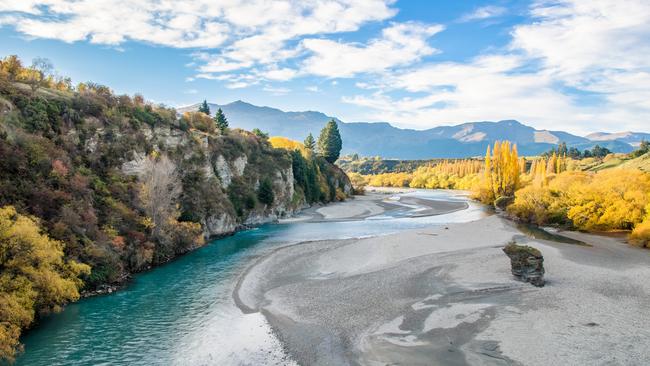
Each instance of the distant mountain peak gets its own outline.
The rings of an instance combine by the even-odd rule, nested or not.
[[[257,107],[252,104],[239,99],[237,100],[227,104],[225,105],[243,105]],[[216,104],[215,102],[214,104]]]
[[[258,128],[274,136],[282,136],[302,142],[309,133],[317,135],[331,117],[338,121],[343,141],[343,154],[356,153],[367,156],[378,156],[411,159],[467,157],[483,155],[487,146],[498,140],[508,140],[516,143],[522,155],[536,155],[549,150],[560,142],[564,142],[570,147],[575,147],[581,150],[591,148],[597,143],[617,152],[631,151],[636,140],[647,134],[646,140],[650,140],[650,134],[628,133],[626,137],[616,136],[597,140],[574,135],[563,131],[538,130],[517,120],[509,119],[497,121],[474,121],[455,125],[439,126],[424,130],[418,130],[396,127],[386,122],[345,122],[317,111],[295,111],[287,112],[271,107],[259,106],[240,100],[221,105],[208,103],[213,113],[220,107],[228,118],[230,126],[250,130]],[[197,110],[200,102],[191,106],[178,108],[178,112]]]

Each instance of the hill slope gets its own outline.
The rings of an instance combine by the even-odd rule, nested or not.
[[[619,141],[627,143],[633,146],[638,146],[641,141],[650,141],[650,133],[633,132],[628,131],[624,132],[614,133],[599,132],[593,133],[585,136],[592,141]]]
[[[514,120],[494,122],[471,122],[450,126],[441,126],[425,130],[401,129],[385,123],[344,122],[335,118],[339,123],[339,128],[344,142],[343,154],[357,153],[364,156],[380,156],[389,158],[410,159],[444,158],[477,156],[484,154],[486,147],[496,140],[509,140],[518,144],[520,153],[527,155],[537,155],[562,142],[566,142],[569,147],[575,147],[584,150],[599,144],[615,152],[629,152],[633,148],[627,142],[615,139],[596,141],[561,131],[538,130]],[[209,104],[212,113],[221,108],[228,117],[232,126],[247,129],[258,128],[272,135],[284,136],[300,141],[309,133],[317,135],[325,123],[333,117],[315,111],[297,112],[286,112],[274,108],[257,106],[241,101],[223,105]],[[198,110],[199,103],[191,106],[177,108],[179,112]]]

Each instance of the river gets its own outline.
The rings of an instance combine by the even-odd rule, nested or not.
[[[285,364],[290,363],[263,316],[258,313],[244,314],[235,306],[232,294],[237,279],[254,260],[268,253],[278,246],[305,241],[382,235],[409,229],[441,224],[472,221],[487,215],[483,207],[452,191],[431,191],[417,190],[403,195],[432,200],[468,201],[468,208],[443,215],[417,217],[409,216],[409,212],[418,210],[410,207],[353,221],[296,222],[266,225],[214,241],[165,265],[135,276],[132,282],[125,288],[112,294],[88,298],[67,306],[63,312],[45,318],[22,338],[26,350],[17,360],[16,365],[178,365],[236,365]]]

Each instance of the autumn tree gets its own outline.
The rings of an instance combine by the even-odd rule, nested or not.
[[[46,80],[52,73],[53,67],[51,63],[48,59],[38,57],[33,60],[32,65],[28,69],[24,70],[24,79],[30,86],[34,93]]]
[[[141,178],[140,198],[147,215],[152,221],[152,229],[154,236],[161,236],[162,231],[170,219],[174,219],[178,216],[176,212],[176,203],[181,191],[181,182],[175,164],[165,155],[159,155],[155,153],[145,158],[142,169]]]
[[[185,112],[179,122],[182,129],[189,128],[193,128],[205,132],[210,133],[214,132],[215,128],[214,120],[207,115],[201,112]]]
[[[284,137],[278,136],[269,137],[269,141],[274,148],[284,149],[290,151],[297,150],[304,153],[305,150],[304,146],[300,143],[296,141]]]
[[[478,190],[478,198],[485,203],[493,203],[498,199],[502,197],[512,197],[519,185],[520,175],[520,170],[518,154],[516,145],[512,145],[509,141],[496,141],[492,150],[488,146],[485,157],[483,177],[482,181]]]
[[[221,108],[219,108],[216,113],[214,119],[216,127],[223,133],[227,130],[229,126],[228,121]],[[209,108],[208,110],[208,115],[209,113]]]
[[[182,182],[176,164],[165,154],[153,153],[142,162],[142,170],[139,177],[141,182],[139,194],[141,202],[149,221],[148,225],[151,230],[152,236],[156,243],[155,252],[152,247],[146,245],[136,249],[136,254],[133,259],[136,263],[135,267],[140,268],[153,262],[160,262],[171,258],[175,255],[205,244],[200,223],[190,222],[179,222],[180,213],[179,206],[179,200],[182,190]]]
[[[208,104],[206,100],[205,99],[199,107],[198,112],[205,113],[203,114],[210,115],[210,109]]]
[[[54,311],[60,311],[62,306],[68,302],[77,300],[79,296],[78,290],[82,285],[79,275],[90,273],[90,267],[71,260],[64,261],[63,244],[43,234],[37,220],[20,214],[11,205],[0,208],[0,279],[0,359],[12,360],[19,347],[19,338],[21,330],[29,326],[33,321],[36,314],[44,314]]]
[[[17,79],[23,69],[22,63],[19,58],[15,55],[11,55],[6,57],[0,61],[0,74],[6,75],[9,80],[14,81]]]
[[[328,161],[328,162],[333,163],[339,158],[342,147],[342,141],[336,121],[332,118],[321,131],[318,141],[318,153]]]

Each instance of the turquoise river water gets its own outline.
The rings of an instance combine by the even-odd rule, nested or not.
[[[380,235],[431,225],[471,221],[487,215],[482,207],[469,201],[469,208],[445,215],[410,218],[399,212],[358,221],[332,222],[301,222],[266,225],[215,241],[172,262],[142,274],[138,274],[127,287],[112,294],[88,298],[67,306],[63,312],[47,317],[22,338],[26,351],[18,358],[16,365],[240,365],[289,364],[264,318],[259,314],[244,314],[234,305],[232,294],[237,278],[256,259],[281,245],[309,240],[345,238]],[[450,191],[417,191],[409,194],[426,199],[467,200]]]

